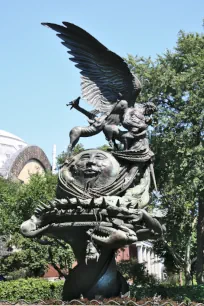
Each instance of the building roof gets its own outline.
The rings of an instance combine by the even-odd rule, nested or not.
[[[21,142],[25,143],[22,139],[15,135],[11,133],[4,130],[0,130],[0,140],[3,136],[3,138],[11,138],[9,139],[17,140]]]
[[[21,150],[27,146],[27,143],[17,136],[13,134],[3,130],[0,130],[0,174],[1,176],[5,176],[5,166],[6,162],[8,165],[8,160],[14,156],[17,152]]]
[[[6,179],[11,178],[17,178],[23,168],[29,161],[34,160],[40,163],[40,164],[44,170],[51,170],[51,166],[49,161],[42,149],[36,146],[30,146],[23,140],[17,136],[4,130],[0,130],[0,176]]]

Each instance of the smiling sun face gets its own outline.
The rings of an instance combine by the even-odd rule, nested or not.
[[[114,157],[109,153],[99,150],[88,150],[79,154],[75,157],[75,161],[74,166],[70,169],[73,177],[76,183],[80,184],[81,186],[85,186],[88,184],[92,187],[97,187],[106,186],[112,183],[117,177],[120,171],[120,167],[118,163]]]

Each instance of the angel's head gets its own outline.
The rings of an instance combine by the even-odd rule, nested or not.
[[[128,108],[128,102],[125,100],[122,100],[118,101],[114,109],[114,113],[124,113],[122,112]]]
[[[144,114],[146,115],[150,115],[154,113],[157,109],[156,105],[152,102],[148,102],[144,104],[145,110]]]

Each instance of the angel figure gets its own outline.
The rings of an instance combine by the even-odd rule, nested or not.
[[[148,103],[141,104],[135,103],[135,107],[126,109],[123,117],[122,122],[123,127],[127,129],[128,131],[123,133],[121,136],[121,141],[124,145],[124,149],[127,150],[136,150],[136,146],[138,145],[138,142],[143,142],[145,147],[149,148],[149,143],[147,137],[147,129],[149,125],[150,125],[152,121],[150,116],[156,111],[156,107],[154,103],[150,102],[146,102]]]
[[[108,49],[92,36],[84,30],[74,24],[67,22],[63,22],[63,26],[51,23],[44,23],[42,24],[58,32],[57,36],[63,40],[62,44],[69,49],[68,53],[72,56],[70,60],[76,63],[76,67],[80,69],[81,77],[81,81],[82,97],[90,104],[94,107],[94,112],[88,112],[77,107],[77,103],[71,105],[89,117],[90,122],[90,126],[86,127],[76,127],[71,130],[70,135],[70,143],[68,147],[70,153],[78,141],[80,137],[89,137],[97,134],[103,131],[110,145],[113,146],[113,138],[116,140],[120,133],[118,127],[122,122],[122,118],[126,109],[134,106],[137,97],[141,90],[141,86],[140,82],[136,76],[132,74],[128,66],[122,58]],[[96,117],[98,113],[100,116]]]
[[[71,129],[70,134],[70,143],[68,147],[68,153],[71,152],[81,137],[87,137],[95,135],[102,131],[105,135],[106,139],[109,143],[110,146],[113,150],[114,148],[118,149],[118,144],[117,146],[116,140],[121,140],[121,136],[125,133],[118,128],[118,125],[121,125],[123,115],[128,108],[128,103],[124,100],[120,100],[121,94],[119,97],[116,102],[116,103],[110,113],[106,114],[101,114],[101,116],[97,118],[98,111],[96,110],[90,112],[79,106],[80,97],[74,100],[67,104],[67,106],[71,106],[71,109],[74,108],[88,117],[88,121],[90,125],[85,127],[77,126]],[[113,111],[116,115],[117,110],[120,110],[120,114],[117,116],[112,115]]]

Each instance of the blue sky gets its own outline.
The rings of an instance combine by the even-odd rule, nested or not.
[[[0,129],[16,134],[30,144],[35,144],[41,147],[50,159],[53,144],[57,145],[58,154],[67,147],[69,140],[69,130],[76,125],[87,125],[86,119],[75,111],[69,111],[65,104],[80,95],[80,78],[79,71],[69,59],[65,48],[60,43],[60,39],[56,37],[54,32],[42,26],[40,22],[49,22],[60,23],[65,20],[74,23],[89,32],[110,49],[123,57],[129,54],[155,58],[157,54],[164,53],[166,49],[173,49],[176,43],[178,31],[182,29],[187,32],[202,32],[202,20],[204,16],[204,0],[198,0],[120,0],[17,0],[0,0],[0,35],[1,39],[0,58],[0,84],[1,118]],[[80,140],[87,148],[105,144],[105,138],[99,135],[88,139],[84,138]]]

